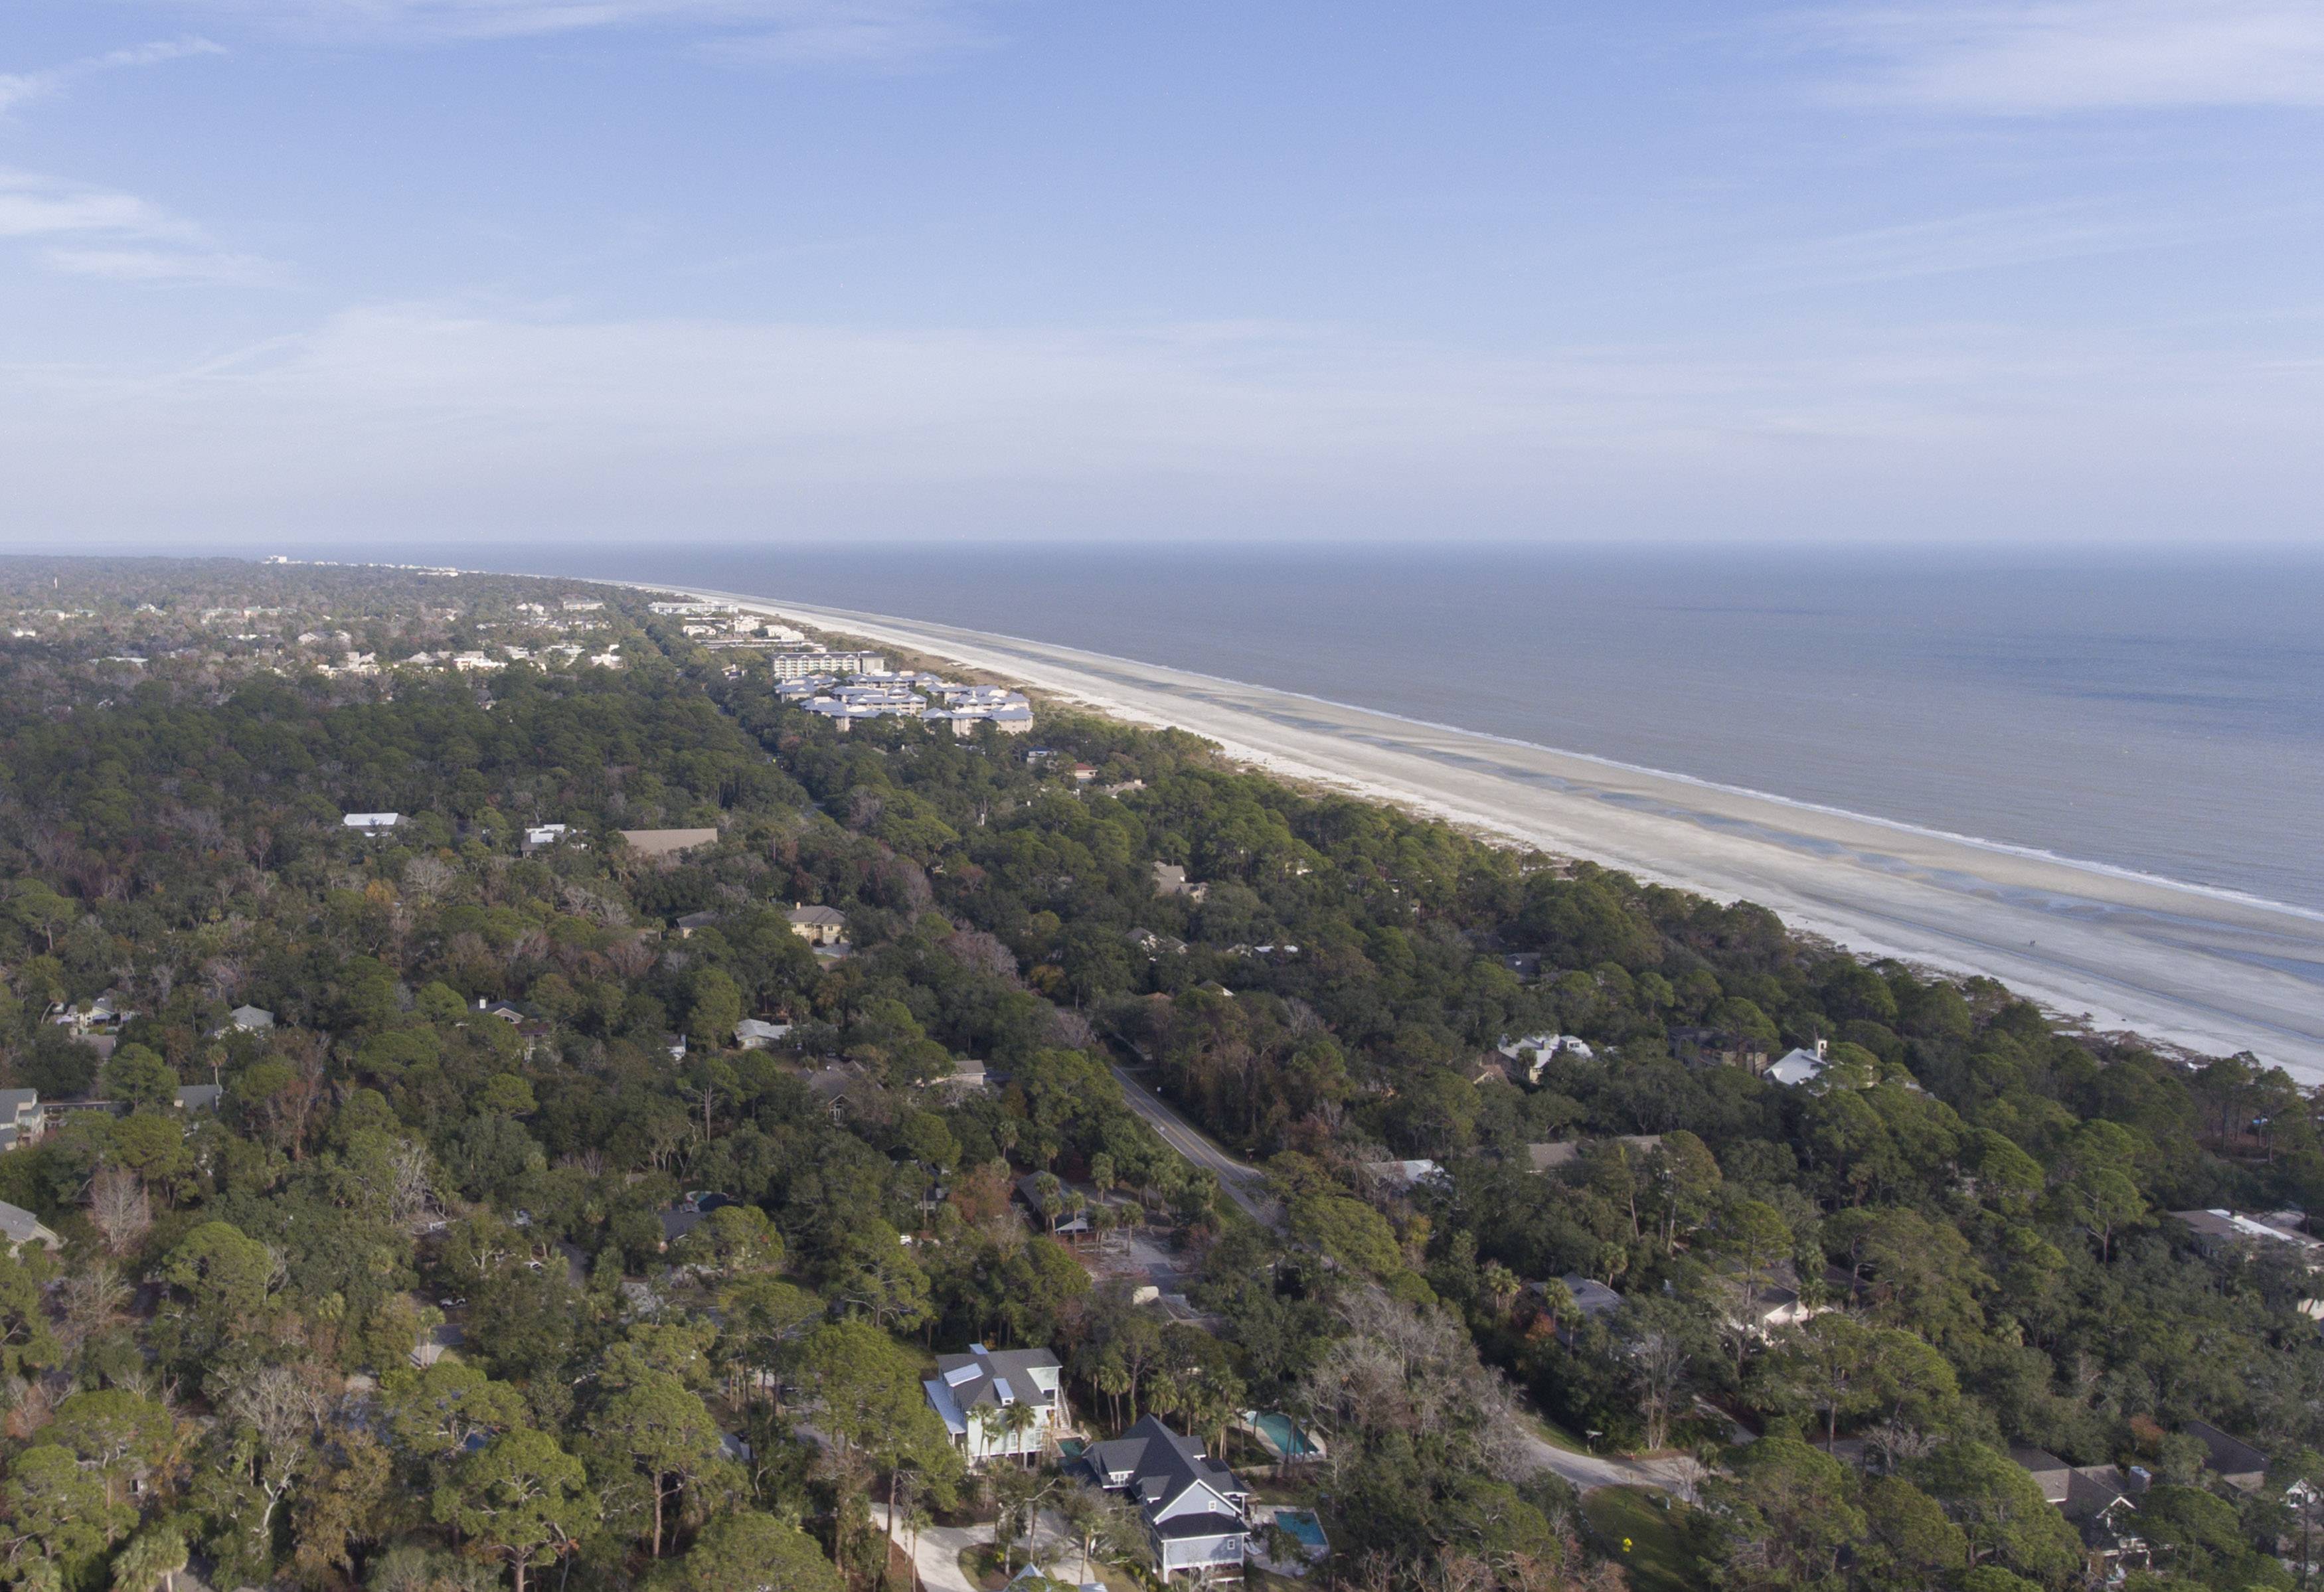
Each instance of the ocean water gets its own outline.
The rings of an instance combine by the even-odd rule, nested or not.
[[[1977,838],[2324,911],[2324,555],[2286,553],[1895,551],[1767,548],[1452,548],[928,546],[748,547],[670,545],[567,548],[470,547],[413,553],[466,566],[701,586],[959,624],[1259,684]]]

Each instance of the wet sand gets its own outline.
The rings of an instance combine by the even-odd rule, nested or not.
[[[1140,723],[1176,726],[1220,743],[1231,756],[1280,774],[1406,806],[1513,841],[1726,899],[1749,899],[1777,912],[1787,924],[1866,953],[1998,979],[2056,1012],[2210,1054],[2247,1050],[2308,1082],[2324,1082],[2324,915],[2004,848],[1287,693],[988,632],[730,594],[705,594],[976,669]]]

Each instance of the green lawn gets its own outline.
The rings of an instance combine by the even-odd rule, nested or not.
[[[1607,1486],[1586,1495],[1582,1502],[1583,1513],[1602,1551],[1624,1568],[1636,1592],[1700,1592],[1711,1583],[1708,1572],[1687,1547],[1682,1529],[1688,1506],[1674,1502],[1666,1511],[1657,1501],[1665,1495],[1646,1488]]]

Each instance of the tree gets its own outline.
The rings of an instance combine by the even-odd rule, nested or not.
[[[741,989],[730,974],[713,967],[699,971],[693,981],[687,1016],[687,1035],[702,1048],[715,1050],[731,1044],[734,1028],[744,1015]]]
[[[399,1367],[383,1376],[381,1391],[391,1433],[402,1449],[429,1461],[448,1462],[479,1443],[524,1423],[525,1405],[521,1391],[510,1385],[492,1380],[481,1368],[456,1360],[441,1358],[422,1368]]]
[[[157,1523],[143,1529],[129,1540],[115,1557],[112,1567],[113,1592],[174,1592],[177,1576],[186,1571],[189,1556],[184,1532],[173,1526]]]
[[[0,1485],[0,1546],[11,1569],[35,1560],[53,1566],[72,1566],[87,1561],[135,1523],[136,1510],[109,1499],[105,1479],[84,1468],[71,1449],[46,1441],[16,1454]]]
[[[2008,1570],[2052,1585],[2072,1572],[2080,1559],[2080,1540],[2027,1472],[2003,1455],[1973,1441],[1958,1440],[1940,1448],[1914,1469],[1911,1478],[1939,1501],[1967,1536],[1973,1564],[1993,1560]]]
[[[1789,1252],[1793,1237],[1781,1214],[1765,1201],[1747,1197],[1729,1198],[1719,1218],[1716,1238],[1718,1247],[1737,1266],[1739,1296],[1734,1326],[1738,1376],[1750,1345],[1759,1335],[1758,1302],[1762,1287],[1774,1265]]]
[[[592,1423],[592,1437],[622,1455],[644,1479],[650,1502],[650,1557],[659,1559],[664,1540],[666,1506],[689,1486],[696,1486],[723,1465],[722,1434],[701,1400],[677,1377],[665,1372],[647,1372],[607,1402]]]
[[[1828,1443],[1836,1440],[1839,1420],[1868,1408],[1873,1393],[1867,1385],[1876,1351],[1872,1331],[1840,1311],[1825,1311],[1811,1319],[1779,1340],[1764,1370],[1768,1380],[1822,1414]]]
[[[649,1592],[844,1592],[841,1574],[811,1537],[797,1527],[756,1511],[743,1510],[721,1515],[707,1527],[684,1558],[659,1568],[647,1582]]]
[[[1850,1500],[1848,1470],[1837,1461],[1794,1439],[1769,1437],[1738,1449],[1730,1475],[1704,1482],[1703,1495],[1722,1511],[1726,1535],[1725,1579],[1738,1588],[1784,1588],[1827,1581],[1837,1575],[1842,1550],[1863,1541],[1867,1519]]]
[[[1084,1582],[1097,1579],[1091,1572],[1093,1560],[1118,1566],[1141,1555],[1146,1545],[1142,1524],[1134,1512],[1117,1497],[1085,1484],[1064,1494],[1057,1506],[1082,1552]]]
[[[523,1592],[533,1567],[565,1556],[596,1517],[596,1506],[586,1491],[586,1468],[543,1431],[521,1426],[503,1433],[461,1462],[451,1480],[437,1490],[430,1507],[437,1521],[453,1525],[512,1569],[516,1592]]]
[[[0,1256],[0,1380],[11,1385],[34,1372],[51,1369],[60,1364],[64,1353],[52,1328],[43,1299],[43,1290],[57,1270],[44,1246],[23,1245]]]
[[[212,1220],[196,1227],[172,1249],[157,1275],[172,1291],[171,1302],[163,1308],[180,1357],[194,1364],[206,1360],[230,1340],[259,1328],[277,1275],[275,1257],[267,1247],[226,1221]]]
[[[119,1045],[103,1069],[103,1083],[108,1097],[138,1111],[165,1108],[173,1102],[178,1086],[177,1073],[160,1054],[143,1044],[129,1043]]]
[[[1867,1524],[1867,1539],[1858,1551],[1858,1573],[1870,1592],[1941,1592],[1969,1560],[1968,1541],[1935,1501],[1904,1479],[1889,1476],[1871,1478],[1863,1486],[1861,1504]]]
[[[58,1405],[55,1419],[43,1433],[44,1440],[69,1449],[85,1468],[102,1479],[108,1505],[127,1503],[135,1486],[150,1476],[172,1446],[175,1424],[166,1408],[135,1393],[116,1388],[78,1393]]]

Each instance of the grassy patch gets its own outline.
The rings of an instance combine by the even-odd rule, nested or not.
[[[1636,1592],[1699,1592],[1710,1584],[1709,1573],[1688,1545],[1686,1525],[1687,1505],[1673,1501],[1666,1509],[1661,1505],[1666,1495],[1647,1488],[1619,1486],[1592,1490],[1582,1501],[1582,1511],[1602,1551],[1625,1569]]]
[[[1524,1416],[1536,1433],[1554,1447],[1573,1453],[1582,1454],[1595,1452],[1584,1440],[1537,1411],[1526,1412]]]
[[[973,1544],[961,1551],[957,1558],[959,1567],[970,1584],[991,1592],[1004,1586],[1008,1578],[1002,1569],[1003,1560],[1000,1549],[992,1544]],[[1021,1560],[1014,1567],[1021,1569]]]

